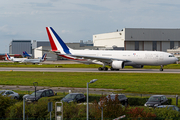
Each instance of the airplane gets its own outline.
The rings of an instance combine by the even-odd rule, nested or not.
[[[32,57],[32,54],[28,54],[25,50],[23,53],[24,58],[25,57]]]
[[[35,63],[39,64],[40,62],[44,62],[46,59],[47,54],[45,54],[41,57],[43,58],[35,59],[26,59],[22,62],[25,63],[30,63],[37,64]]]
[[[6,60],[16,62],[20,62],[21,63],[26,59],[28,58],[18,58],[10,57],[9,54],[5,54],[6,56]]]
[[[54,30],[52,27],[46,27],[46,29],[49,39],[51,45],[51,49],[50,52],[53,52],[58,55],[64,58],[75,61],[80,62],[86,64],[99,64],[104,66],[97,69],[100,71],[107,71],[108,69],[109,68],[105,66],[109,66],[111,67],[110,70],[119,70],[124,68],[124,66],[131,66],[135,68],[142,68],[145,66],[143,65],[148,65],[161,66],[160,71],[163,71],[163,66],[169,64],[175,63],[175,62],[179,60],[173,55],[169,53],[158,51],[128,51],[108,50],[78,50],[72,49],[66,45],[56,32]]]

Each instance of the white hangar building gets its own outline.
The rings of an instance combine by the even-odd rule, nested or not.
[[[120,31],[109,33],[99,34],[93,35],[93,42],[95,47],[105,47],[105,49],[111,49],[130,50],[141,50],[146,51],[144,50],[151,51],[167,51],[167,49],[171,49],[175,47],[180,47],[180,29],[164,29],[138,28],[124,28]]]

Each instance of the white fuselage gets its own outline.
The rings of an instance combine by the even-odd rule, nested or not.
[[[33,64],[37,63],[40,63],[42,61],[39,59],[27,59],[22,62],[27,63],[35,63]]]
[[[129,62],[125,62],[125,65],[162,65],[171,64],[177,61],[178,59],[171,54],[165,52],[153,51],[125,51],[107,50],[70,50],[70,51],[72,54],[81,55],[91,56],[102,57],[116,59],[120,59],[128,61],[131,61]]]
[[[16,62],[22,62],[28,58],[11,58],[11,61]]]

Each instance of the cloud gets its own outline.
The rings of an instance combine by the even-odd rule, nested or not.
[[[101,11],[107,11],[111,9],[108,8],[103,6],[90,4],[75,4],[77,5],[81,7],[83,7],[91,10],[98,11],[96,10]]]
[[[68,30],[61,30],[61,33],[70,33],[70,31]]]
[[[0,27],[0,31],[5,35],[13,35],[11,36],[17,35],[17,32],[15,31],[11,31],[11,29],[6,25]]]
[[[30,4],[34,7],[53,7],[53,4],[49,2],[43,3],[42,1],[41,3],[39,2],[40,3],[35,2],[31,2],[28,4]]]

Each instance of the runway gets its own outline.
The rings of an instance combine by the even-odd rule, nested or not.
[[[98,68],[16,68],[10,67],[12,68],[6,67],[0,67],[0,71],[31,71],[46,72],[95,72],[99,73],[97,72],[102,73],[180,73],[180,69],[164,69],[164,71],[159,71],[159,69],[124,69],[117,71],[109,71],[111,70],[105,71],[98,71]]]

